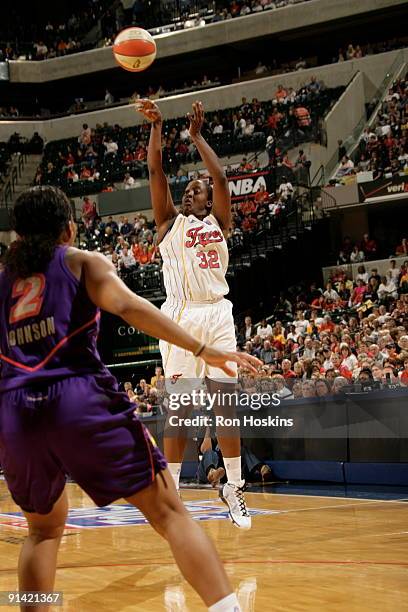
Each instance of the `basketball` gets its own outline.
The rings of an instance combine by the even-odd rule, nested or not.
[[[157,49],[156,44],[152,36],[144,29],[137,27],[131,27],[125,29],[119,33],[115,39],[113,46],[113,52],[116,62],[123,68],[131,72],[140,72],[148,68],[153,62],[156,56]]]

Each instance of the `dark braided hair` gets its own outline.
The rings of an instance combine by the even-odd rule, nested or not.
[[[68,227],[69,221],[73,219],[71,205],[66,195],[58,188],[51,186],[41,186],[31,188],[21,193],[15,202],[11,217],[12,227],[20,238],[11,244],[5,256],[4,263],[6,271],[12,275],[21,278],[26,278],[36,272],[43,272],[53,257],[61,233]]]

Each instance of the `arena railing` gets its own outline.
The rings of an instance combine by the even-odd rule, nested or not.
[[[9,208],[13,202],[16,186],[24,168],[27,159],[27,155],[24,151],[14,155],[6,178],[2,188],[0,190],[0,207],[4,207]]]
[[[229,238],[230,264],[229,272],[232,274],[242,268],[249,267],[253,261],[274,251],[280,251],[285,246],[291,244],[306,232],[310,231],[315,224],[320,221],[321,215],[317,216],[311,197],[298,192],[287,205],[284,211],[278,215],[271,214],[262,219],[256,229],[251,232],[243,232]]]

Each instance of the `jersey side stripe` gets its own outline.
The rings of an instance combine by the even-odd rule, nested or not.
[[[100,317],[99,311],[92,319],[77,329],[67,336],[61,339],[58,343],[47,356],[46,358],[34,367],[24,365],[11,359],[0,353],[0,359],[20,369],[30,372],[35,372],[40,369],[49,362],[49,361],[61,347],[67,343],[71,339],[98,321]]]
[[[173,252],[176,263],[177,270],[179,282],[178,291],[181,298],[185,300],[187,299],[185,288],[183,281],[183,277],[180,268],[179,264],[179,260],[176,255],[174,248],[174,246],[171,242],[171,245],[169,245]]]
[[[188,273],[186,266],[185,257],[185,248],[184,239],[185,231],[184,233],[186,219],[184,218],[183,222],[182,231],[182,242],[181,244],[182,256],[184,275],[189,291],[190,295],[190,299],[193,300],[193,293],[189,282]]]

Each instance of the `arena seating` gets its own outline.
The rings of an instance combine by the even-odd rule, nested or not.
[[[365,129],[357,149],[353,153],[350,158],[346,155],[340,160],[340,164],[333,182],[340,183],[349,183],[356,179],[359,172],[372,172],[372,180],[408,172],[408,142],[406,137],[408,125],[404,109],[408,101],[408,73],[403,77],[394,82],[377,113],[370,122],[369,126]]]
[[[251,103],[245,102],[239,107],[206,114],[206,136],[220,157],[260,150],[269,147],[271,157],[277,151],[281,153],[305,141],[320,141],[319,121],[344,91],[343,87],[312,92],[305,87],[297,92],[288,92],[288,98],[282,101],[273,100],[259,103],[255,98]],[[62,187],[71,196],[85,195],[103,190],[108,185],[123,180],[126,171],[137,177],[146,177],[145,161],[149,126],[145,124],[122,130],[119,126],[97,126],[91,133],[91,147],[81,146],[77,138],[51,142],[46,146],[42,165],[36,176],[36,184],[55,184]],[[163,164],[167,173],[175,175],[182,164],[197,161],[195,149],[181,141],[179,134],[186,122],[185,117],[164,122],[165,145],[163,152]],[[242,130],[233,123],[240,118],[250,122],[254,126],[252,135],[242,136]],[[118,146],[117,153],[105,154],[107,149],[105,145],[110,137]],[[296,112],[306,106],[307,120],[297,117]],[[219,122],[223,127],[222,133],[213,133],[214,122]],[[272,122],[268,121],[275,108],[280,120]],[[89,176],[81,180],[84,169]]]
[[[11,2],[9,7],[4,7],[2,22],[0,26],[0,41],[14,41],[0,44],[0,59],[20,59],[43,60],[79,52],[100,45],[101,41],[97,34],[90,38],[94,42],[84,42],[85,36],[99,21],[104,44],[111,44],[116,33],[125,27],[134,25],[148,29],[157,34],[163,31],[173,31],[207,24],[300,3],[309,0],[255,0],[248,4],[240,0],[232,2],[220,0],[213,4],[205,0],[190,0],[182,3],[160,4],[144,3],[140,0],[135,1],[132,8],[125,11],[121,5],[111,0],[89,0],[76,7],[72,6],[72,14],[65,21],[58,17],[40,25],[16,12]]]
[[[407,38],[395,38],[377,43],[362,45],[349,45],[346,51],[339,50],[339,57],[334,57],[329,53],[325,56],[304,58],[284,59],[276,55],[271,62],[269,57],[264,58],[258,65],[236,77],[237,67],[232,65],[229,73],[224,73],[221,79],[215,71],[207,70],[195,80],[182,80],[175,82],[173,77],[167,82],[165,75],[159,82],[151,83],[141,83],[136,93],[133,88],[117,87],[114,82],[106,92],[104,97],[97,99],[82,96],[69,101],[47,100],[43,99],[44,108],[39,106],[39,101],[29,95],[16,101],[17,106],[10,103],[0,107],[0,118],[11,118],[15,120],[25,120],[29,118],[41,116],[48,118],[54,118],[63,117],[67,114],[82,114],[101,109],[114,108],[126,105],[137,96],[143,98],[160,99],[192,92],[199,92],[205,89],[217,87],[223,85],[257,79],[256,78],[286,74],[299,70],[299,66],[310,68],[317,68],[322,65],[356,59],[366,56],[402,48],[406,46]],[[69,49],[66,53],[71,53],[85,48]],[[47,104],[53,105],[50,109]]]
[[[396,282],[396,292],[394,296],[373,297],[368,284],[365,291],[370,292],[369,301],[365,296],[359,304],[350,303],[354,283],[344,278],[333,279],[324,289],[319,289],[316,283],[289,288],[288,292],[281,295],[273,316],[254,326],[249,316],[243,321],[237,321],[237,342],[242,350],[256,356],[265,363],[257,376],[245,374],[240,377],[241,389],[247,393],[276,392],[282,400],[293,402],[301,408],[303,399],[320,398],[321,402],[334,395],[346,402],[350,399],[354,403],[372,393],[373,402],[382,402],[382,391],[393,391],[398,402],[398,395],[408,384],[408,337],[406,328],[408,316],[408,284],[405,280],[405,289],[399,288],[397,293],[397,285],[403,278],[408,279],[408,260],[395,275]],[[133,399],[136,405],[140,403],[151,405],[157,404],[158,389],[151,385],[146,385],[139,397],[136,393]],[[399,401],[406,401],[404,394]]]
[[[11,1],[7,0],[2,11],[2,19],[0,25],[0,41],[12,41],[10,42],[0,42],[0,61],[28,59],[40,61],[46,59],[76,53],[91,48],[96,45],[83,42],[84,37],[104,14],[112,4],[112,0],[87,0],[80,3],[71,2],[70,11],[65,11],[67,16],[65,20],[59,9],[52,19],[50,14],[48,22],[40,23],[36,15],[32,15],[29,7],[26,11],[21,11]]]

